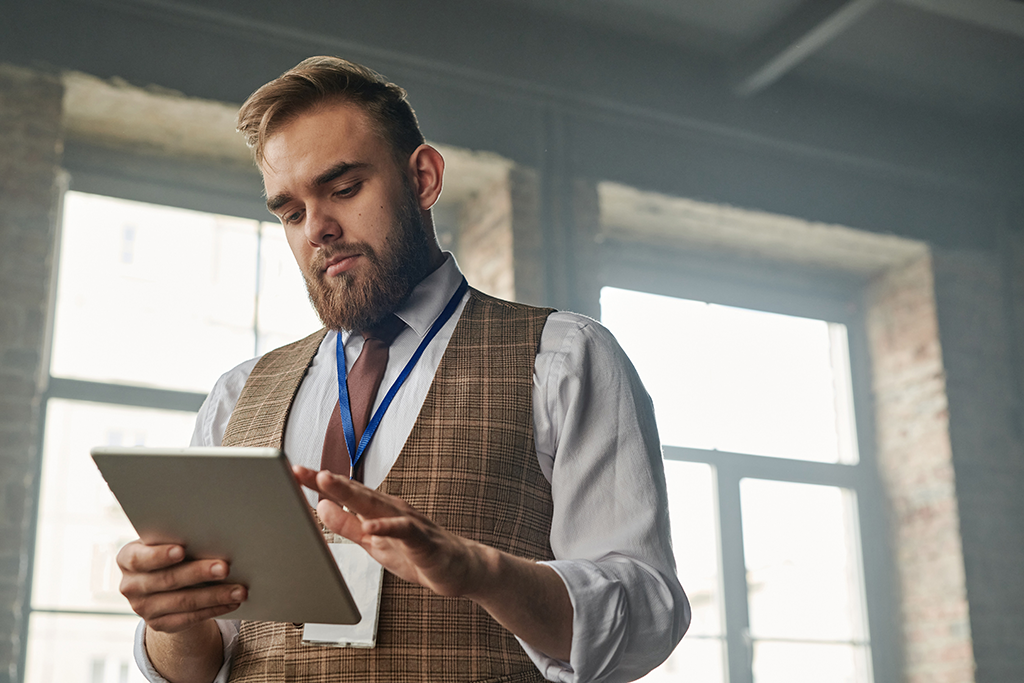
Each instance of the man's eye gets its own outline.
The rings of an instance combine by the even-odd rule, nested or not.
[[[360,184],[357,183],[352,185],[341,188],[335,191],[335,196],[344,197],[348,197],[354,195],[358,190]]]
[[[285,224],[297,222],[301,217],[301,212],[296,211],[282,216],[282,220]]]

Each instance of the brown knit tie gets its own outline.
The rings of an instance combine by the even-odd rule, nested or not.
[[[390,345],[406,325],[395,315],[390,315],[374,328],[361,331],[365,341],[359,356],[347,374],[347,384],[356,444],[358,444],[368,424],[373,406],[387,365]],[[361,479],[361,466],[352,471],[340,413],[340,404],[335,404],[326,432],[322,454],[321,467],[335,473],[348,472],[352,478]]]

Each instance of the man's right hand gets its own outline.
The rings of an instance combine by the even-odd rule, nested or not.
[[[222,560],[206,560],[184,561],[184,549],[178,545],[146,545],[138,540],[125,545],[117,555],[117,563],[123,575],[119,590],[128,600],[133,610],[144,619],[151,630],[175,634],[189,629],[199,623],[228,613],[238,608],[247,596],[245,587],[237,584],[223,583],[209,583],[221,581],[228,575],[228,564]]]

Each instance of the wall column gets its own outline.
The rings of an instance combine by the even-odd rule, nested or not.
[[[877,437],[877,459],[889,506],[891,541],[899,594],[904,668],[902,679],[907,683],[974,683],[974,660],[953,452],[950,436],[950,421],[943,348],[940,344],[931,258],[925,257],[904,266],[891,269],[872,281],[867,293],[867,328],[871,353]]]
[[[1024,559],[1024,446],[1020,432],[1019,393],[1011,311],[1021,303],[1013,301],[1013,291],[1021,285],[1009,244],[1002,249],[933,249],[936,302],[949,405],[949,427],[959,512],[977,683],[999,683],[1024,680],[1024,669],[1019,634],[1024,632],[1024,580],[1020,580]],[[1011,245],[1020,241],[1012,237],[1008,241]]]
[[[41,398],[47,373],[43,349],[47,348],[48,315],[55,250],[55,228],[60,196],[57,183],[62,134],[61,127],[63,86],[58,78],[0,64],[0,607],[0,683],[22,680],[23,672],[19,671],[25,615],[28,603],[29,563],[39,454]]]

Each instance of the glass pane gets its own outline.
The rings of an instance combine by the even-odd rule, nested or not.
[[[144,683],[145,679],[134,662],[133,653],[134,632],[139,619],[133,615],[127,617],[62,615],[34,613],[30,617],[25,679],[25,683]]]
[[[131,612],[127,602],[118,591],[120,573],[114,561],[120,547],[137,537],[89,455],[89,449],[98,445],[184,446],[188,444],[195,417],[192,413],[156,410],[52,399],[48,402],[37,532],[32,604],[34,608],[69,609]]]
[[[687,593],[692,609],[692,619],[687,635],[666,662],[641,680],[655,682],[681,680],[685,671],[687,681],[724,681],[724,642],[715,636],[724,636],[721,596],[721,585],[715,487],[712,467],[704,464],[666,460],[665,466],[672,531],[672,539],[680,582]]]
[[[669,505],[672,528],[672,538],[679,578],[689,598],[692,610],[692,619],[688,635],[723,636],[720,571],[715,489],[712,468],[704,464],[666,460],[665,467],[669,496]]]
[[[51,373],[56,376],[207,392],[221,373],[255,354],[253,327],[255,307],[257,222],[69,191],[65,200]]]
[[[264,222],[261,226],[258,322],[258,354],[263,353],[301,338],[321,328],[322,324],[309,302],[303,278],[286,240],[281,225]]]
[[[663,665],[639,680],[649,683],[682,683],[686,682],[703,683],[725,683],[725,650],[723,641],[715,638],[695,638],[688,632],[669,658]]]
[[[867,647],[841,644],[759,642],[755,642],[753,654],[753,683],[870,683],[871,679],[868,651]]]
[[[856,454],[849,387],[845,327],[832,323],[606,287],[601,294],[602,321],[614,333],[636,367],[656,406],[663,444],[826,462],[856,462]]]
[[[867,637],[856,525],[854,493],[835,487],[745,479],[740,484],[744,549],[747,575],[750,628],[753,638],[774,638],[834,641],[866,641]]]

